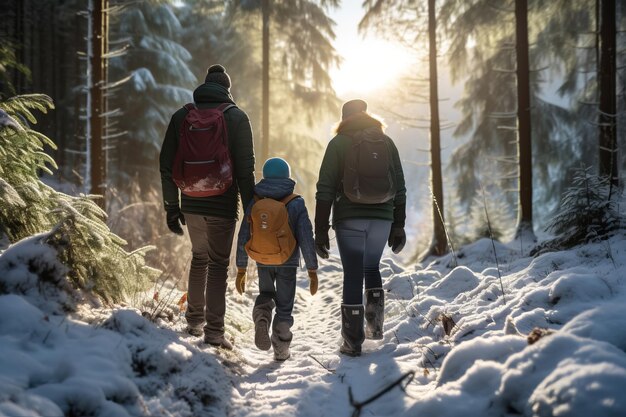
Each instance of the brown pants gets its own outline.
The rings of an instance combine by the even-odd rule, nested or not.
[[[225,296],[231,248],[236,224],[236,220],[210,216],[204,216],[185,213],[187,227],[192,246],[192,257],[188,285],[188,308],[186,314],[187,323],[191,326],[200,326],[204,323],[205,337],[209,339],[218,339],[224,335]]]

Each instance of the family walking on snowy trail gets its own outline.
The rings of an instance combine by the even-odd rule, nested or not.
[[[228,269],[238,215],[239,195],[245,213],[238,234],[236,256],[237,273],[235,284],[240,295],[245,291],[248,258],[256,262],[260,289],[252,313],[255,330],[255,345],[262,350],[273,350],[275,360],[282,361],[290,357],[297,269],[302,255],[308,272],[310,294],[315,295],[318,287],[318,257],[329,259],[331,216],[343,269],[343,294],[341,308],[341,353],[359,357],[364,338],[383,339],[384,294],[379,266],[386,242],[395,254],[401,251],[406,241],[404,230],[406,191],[402,166],[395,143],[384,133],[384,125],[367,112],[367,102],[358,99],[345,102],[335,136],[328,144],[320,169],[317,185],[314,232],[303,198],[294,193],[295,182],[291,177],[291,168],[286,160],[276,157],[266,160],[262,169],[263,179],[255,184],[253,135],[248,115],[237,107],[230,92],[231,80],[222,65],[213,65],[208,69],[205,82],[193,92],[194,102],[187,104],[172,115],[160,152],[160,169],[167,226],[174,233],[183,235],[182,225],[186,225],[192,248],[192,256],[188,283],[187,332],[194,336],[204,336],[204,343],[230,350],[233,344],[225,337],[224,323]]]

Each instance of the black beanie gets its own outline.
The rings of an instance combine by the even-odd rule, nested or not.
[[[231,81],[229,76],[226,72],[224,66],[216,64],[209,67],[205,78],[205,82],[214,82],[219,84],[223,86],[229,90],[231,86]]]
[[[351,100],[345,103],[342,108],[342,120],[354,114],[361,112],[365,112],[367,109],[367,104],[364,100],[358,99],[354,99],[356,100]]]

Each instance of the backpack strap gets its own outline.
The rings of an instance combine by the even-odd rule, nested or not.
[[[216,108],[219,110],[223,112],[223,113],[230,109],[231,108],[236,107],[236,105],[231,103],[222,103]]]
[[[284,198],[281,200],[279,201],[282,203],[286,206],[288,204],[293,200],[298,197],[300,197],[300,195],[292,193],[288,196]]]
[[[220,110],[220,111],[224,112],[228,110],[233,107],[236,107],[236,105],[231,103],[221,103],[216,109]],[[190,111],[197,108],[196,104],[194,103],[188,103],[183,106],[187,111]]]
[[[300,197],[300,195],[292,193],[281,200],[277,200],[284,204],[285,206],[291,202],[293,200],[298,197]],[[258,201],[270,197],[262,197],[256,194],[254,194],[253,198],[255,202],[259,202]]]

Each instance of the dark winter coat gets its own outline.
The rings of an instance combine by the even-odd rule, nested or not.
[[[171,119],[162,146],[160,156],[160,168],[164,205],[179,204],[179,194],[182,200],[181,209],[182,213],[188,213],[228,218],[238,218],[238,194],[240,194],[245,208],[253,196],[254,178],[254,154],[252,130],[247,114],[237,107],[228,109],[224,114],[227,127],[229,148],[234,166],[233,185],[223,194],[218,196],[204,197],[190,197],[180,193],[172,178],[172,169],[178,146],[181,126],[187,113],[186,109],[182,108],[175,112]],[[235,104],[232,97],[226,88],[217,83],[209,82],[198,87],[193,94],[194,101],[199,108],[214,108],[223,103],[230,103]]]
[[[297,245],[292,255],[281,267],[292,266],[299,266],[300,256],[301,250],[305,263],[307,269],[318,269],[318,264],[315,249],[312,227],[303,197],[297,197],[287,204],[287,208],[289,219],[289,224],[297,242]],[[254,193],[260,197],[267,197],[280,200],[293,193],[295,182],[290,179],[263,179],[255,186]],[[250,238],[250,226],[249,217],[254,203],[254,199],[248,206],[239,231],[237,247],[236,263],[237,267],[247,267],[248,261],[248,257],[244,246]]]
[[[380,219],[394,221],[394,206],[406,204],[406,194],[405,181],[401,163],[396,145],[392,143],[391,154],[395,171],[395,178],[397,190],[394,199],[380,204],[365,204],[352,202],[343,193],[341,185],[343,176],[345,156],[351,145],[351,135],[359,131],[367,129],[382,129],[382,123],[364,112],[349,117],[338,126],[336,136],[329,142],[321,165],[317,187],[316,200],[333,202],[333,216],[332,223],[333,227],[340,221],[345,219],[358,218]]]

